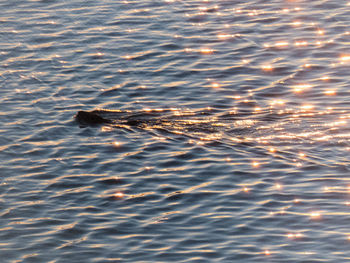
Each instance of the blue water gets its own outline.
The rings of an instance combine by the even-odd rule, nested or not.
[[[320,0],[226,1],[135,0],[115,1],[40,0],[17,1],[0,1],[0,106],[0,262],[48,262],[52,263],[81,262],[350,262],[350,93],[350,2]],[[146,113],[156,111],[159,116],[169,111],[179,118],[191,116],[190,121],[206,120],[193,130],[178,126],[116,127],[112,125],[82,127],[73,119],[76,112],[101,108]],[[208,124],[215,132],[208,132]]]

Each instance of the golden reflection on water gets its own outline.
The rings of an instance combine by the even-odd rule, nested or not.
[[[212,87],[215,88],[220,88],[220,84],[215,82],[213,84],[212,82]]]
[[[242,190],[243,192],[248,193],[250,192],[250,189],[247,187],[243,187]]]
[[[252,167],[257,168],[261,165],[260,164],[258,161],[252,161],[252,164],[251,162]]]
[[[295,20],[297,21],[293,21],[292,24],[294,26],[299,26],[303,23],[299,20]]]
[[[113,194],[113,197],[119,199],[124,197],[124,194],[121,192],[117,192]]]
[[[193,119],[176,123],[175,121],[163,122],[159,125],[150,126],[150,129],[168,127],[173,129],[173,133],[195,136],[187,141],[191,144],[203,145],[208,141],[222,140],[226,136],[233,144],[247,142],[255,142],[261,145],[265,155],[275,158],[281,158],[289,146],[289,163],[294,162],[295,167],[301,167],[307,160],[312,158],[312,153],[300,147],[318,141],[326,141],[334,144],[339,139],[350,139],[350,133],[338,130],[339,127],[347,125],[348,116],[341,116],[337,119],[332,116],[325,116],[331,112],[333,108],[318,110],[315,100],[304,98],[305,93],[317,91],[322,95],[329,96],[338,95],[333,87],[319,87],[314,82],[308,83],[304,78],[299,81],[285,82],[284,86],[289,94],[288,100],[275,97],[264,104],[259,101],[250,100],[250,97],[254,97],[254,91],[247,94],[229,94],[233,106],[229,113],[238,118],[244,118],[240,114],[242,108],[234,105],[242,102],[248,104],[253,101],[250,115],[241,120],[231,120],[228,124],[212,116],[209,120]],[[277,49],[281,53],[288,49],[302,50],[314,45],[322,45],[333,42],[333,39],[312,40],[301,38],[303,39],[283,39],[264,44],[265,48]],[[278,69],[278,60],[265,59],[262,63],[257,63],[257,69],[261,70],[271,78]],[[208,123],[212,126],[218,128],[218,132],[204,135],[200,132],[185,131],[185,127],[195,126],[200,128]],[[208,55],[214,54],[216,50],[205,46],[196,48],[181,48],[181,52]],[[251,160],[245,160],[244,164],[257,173],[261,172],[261,167],[268,162],[255,160],[252,156]],[[270,187],[275,193],[281,191],[286,192],[288,187],[280,182],[274,182]],[[257,16],[263,13],[258,10],[247,10],[237,9],[235,14],[244,14],[248,16]],[[209,185],[211,182],[187,188],[174,194],[194,192]],[[227,133],[221,132],[220,127],[231,127],[243,129],[239,137],[234,133]],[[344,54],[335,58],[336,62],[334,66],[345,64],[350,61],[350,55]],[[322,220],[323,213],[316,210],[302,216],[315,220]],[[222,33],[214,36],[215,39],[225,40],[243,36],[236,34]],[[254,186],[239,186],[238,192],[252,196],[254,192]],[[302,232],[283,232],[288,239],[299,239],[305,236]],[[199,14],[203,15],[209,12],[216,12],[218,16],[218,6],[212,7],[199,7]],[[208,86],[219,92],[223,89],[224,82],[219,81],[209,82]],[[299,66],[298,72],[304,73],[313,68],[312,64],[306,63]],[[188,112],[174,108],[171,114],[180,117],[192,114]],[[317,34],[320,38],[326,35],[325,30],[314,25],[313,34]],[[302,27],[311,25],[299,20],[290,22],[293,27]],[[255,63],[254,59],[246,58],[239,60],[241,66]],[[271,212],[270,216],[278,216],[288,213],[287,208],[283,208],[276,212]],[[146,53],[127,54],[123,59],[130,60],[146,54]],[[330,186],[324,186],[324,192],[329,193],[343,190]],[[144,108],[143,113],[164,112],[166,109],[158,109]],[[118,191],[112,195],[118,200],[126,197],[124,192]],[[300,8],[284,8],[283,13],[300,12]],[[154,192],[146,192],[130,197],[133,198],[154,194]],[[267,256],[273,253],[270,249],[261,248],[262,253]],[[227,157],[225,161],[238,166],[243,164],[231,162],[233,158]],[[330,76],[318,77],[317,80],[330,81]],[[102,131],[106,132],[111,131],[111,126],[102,126]],[[123,146],[121,142],[115,141],[111,144],[115,147]],[[91,54],[96,57],[102,57],[105,53],[100,52]],[[143,166],[144,171],[153,171],[151,166]],[[302,201],[297,198],[290,202],[297,204]],[[165,140],[164,137],[154,136],[155,140]],[[303,139],[304,144],[298,144],[298,139]],[[296,102],[292,101],[296,97],[301,100]],[[177,0],[164,0],[170,3]],[[337,134],[329,133],[331,131],[339,132]],[[344,204],[350,207],[350,201]],[[294,80],[294,74],[289,79]],[[206,24],[194,24],[200,26]],[[142,89],[146,86],[138,86]],[[346,237],[350,240],[350,234]],[[161,219],[166,220],[167,216]]]
[[[116,141],[114,143],[113,141],[113,146],[116,147],[120,147],[122,144],[120,142]]]
[[[314,211],[309,214],[311,215],[309,215],[312,220],[317,220],[321,219],[322,215],[321,212],[317,211]]]
[[[219,34],[216,36],[220,39],[224,39],[233,38],[238,35],[228,34],[221,33],[223,34]]]
[[[308,46],[309,45],[308,41],[302,40],[298,41],[295,41],[294,44],[296,47],[304,46]]]
[[[312,88],[312,85],[310,84],[300,84],[296,85],[292,87],[294,92],[296,93],[300,93],[304,91]]]
[[[231,124],[221,123],[220,119],[212,117],[208,120],[189,120],[176,123],[170,121],[149,128],[160,128],[165,127],[174,128],[173,133],[187,135],[197,135],[187,141],[191,144],[203,145],[208,141],[222,140],[226,135],[220,131],[208,134],[185,131],[184,127],[206,124],[210,123],[213,127],[230,127],[246,129],[242,136],[236,138],[233,133],[229,139],[231,143],[255,142],[261,145],[267,153],[274,157],[281,157],[288,147],[280,146],[282,142],[293,146],[288,149],[294,153],[289,153],[291,163],[297,167],[301,167],[312,158],[311,154],[303,149],[292,151],[297,142],[302,139],[304,144],[325,141],[336,143],[334,139],[345,139],[350,138],[350,133],[342,132],[335,134],[329,133],[332,128],[338,132],[338,128],[347,124],[348,116],[341,116],[337,119],[326,115],[332,113],[333,109],[329,107],[319,110],[313,100],[304,99],[308,93],[316,92],[319,88],[315,82],[309,82],[304,79],[285,84],[291,90],[291,94],[299,99],[298,104],[290,106],[293,101],[293,97],[288,97],[288,100],[275,98],[267,102],[268,105],[254,105],[251,110],[252,116],[239,120],[232,120]],[[313,33],[319,39],[313,40],[304,38],[296,39],[282,39],[263,44],[264,47],[281,52],[291,49],[300,50],[314,46],[319,47],[328,43],[333,43],[334,39],[326,39],[326,31],[314,23],[309,23],[299,20],[289,22],[291,27],[298,28],[313,25]],[[278,67],[278,63],[281,58],[274,60],[266,60],[262,63],[258,63],[258,68],[266,74],[273,75]],[[242,102],[247,104],[253,101],[249,98],[254,96],[254,90],[245,94],[229,94],[233,104]],[[204,55],[211,55],[217,51],[207,46],[196,48],[184,48],[180,52],[189,53],[196,53]],[[197,15],[204,15],[210,11],[220,15],[218,6],[210,7],[200,6],[195,14],[188,14],[187,18]],[[224,32],[213,36],[221,41],[245,36]],[[257,16],[263,13],[258,10],[252,10],[234,9],[235,14],[243,14],[247,16]],[[296,73],[306,73],[319,65],[309,63],[300,64]],[[318,93],[327,96],[333,96],[337,95],[336,89],[332,87],[323,87]],[[343,54],[333,63],[334,67],[350,62],[350,55]],[[313,211],[302,215],[312,220],[321,220],[323,213],[317,211]],[[224,82],[207,79],[207,86],[220,91]],[[303,233],[297,231],[284,234],[290,240],[296,240],[304,237]],[[248,194],[254,194],[254,188],[243,185],[236,191]],[[276,182],[270,187],[276,192],[285,191],[282,182]],[[249,160],[250,167],[257,169],[266,162],[255,160]],[[277,216],[289,213],[286,207],[274,212],[270,212],[270,216]],[[263,118],[268,112],[275,116],[281,116],[280,120],[272,121]],[[240,66],[249,65],[255,61],[248,57],[240,60]],[[240,107],[233,106],[229,113],[238,117],[241,109]],[[173,114],[178,117],[187,116],[187,113],[179,109],[174,109]],[[282,8],[283,13],[299,12],[301,8]],[[199,185],[173,194],[190,192],[205,186]],[[147,113],[154,112],[162,112],[164,109],[156,109],[144,108],[143,111]],[[330,80],[330,76],[321,76],[316,80],[325,82]],[[333,192],[338,189],[327,186],[323,188],[324,192]],[[262,249],[264,255],[268,256],[274,253],[269,249]],[[228,157],[224,160],[232,165],[241,165],[241,163],[235,163]],[[296,74],[292,74],[283,80],[294,80]],[[122,198],[124,193],[116,192],[115,197]],[[299,204],[302,200],[295,198],[291,203]],[[136,56],[128,55],[123,58],[129,60]],[[204,23],[196,23],[195,26],[204,26]],[[114,146],[119,146],[119,142],[114,142]],[[173,2],[176,0],[164,0],[168,2]],[[350,206],[350,202],[346,202],[346,206]],[[264,88],[257,88],[256,91]],[[150,169],[145,166],[145,170]],[[346,237],[350,240],[350,236]]]
[[[332,96],[336,95],[336,91],[334,90],[326,90],[325,89],[324,94],[328,96]]]
[[[277,184],[276,182],[275,187],[277,190],[282,190],[283,188],[282,184],[278,183]]]
[[[287,102],[285,100],[279,99],[275,99],[271,101],[270,104],[271,106],[275,106],[276,105],[281,106],[285,104]]]
[[[272,47],[279,48],[285,48],[289,46],[289,43],[285,41],[277,41],[279,42],[275,42],[274,44],[265,43],[264,46],[264,47],[268,48]]]
[[[296,204],[297,204],[301,202],[301,200],[297,198],[296,198],[292,201]]]
[[[162,113],[166,111],[171,113],[177,119],[160,119],[153,123],[147,124],[147,122],[141,127],[148,130],[157,129],[165,129],[175,134],[184,135],[193,137],[189,141],[190,144],[204,145],[204,143],[214,141],[218,142],[227,140],[231,143],[254,142],[264,147],[265,151],[271,154],[280,154],[281,150],[278,145],[282,143],[294,144],[299,141],[305,143],[313,143],[319,141],[325,141],[336,143],[349,140],[350,136],[350,132],[337,130],[346,125],[350,116],[339,111],[335,113],[332,107],[328,107],[324,110],[317,110],[313,104],[308,103],[302,104],[298,107],[291,108],[287,106],[284,100],[275,99],[269,102],[269,108],[265,107],[256,106],[252,108],[250,117],[227,120],[222,120],[214,114],[204,118],[197,118],[195,111],[186,111],[175,108],[167,109],[157,108],[159,109],[144,108],[142,112],[149,113]],[[300,167],[304,164],[300,161],[306,158],[307,154],[302,150],[295,154],[297,159],[293,161],[293,165]],[[276,121],[260,120],[268,113],[282,116],[281,119]],[[240,109],[236,107],[228,113],[238,117]],[[258,160],[253,160],[250,165],[255,168],[259,167],[261,164]],[[236,100],[249,103],[248,99],[237,95]],[[228,133],[232,129],[238,129],[242,131],[242,134]],[[100,129],[107,132],[113,128],[107,125]],[[121,142],[116,141],[111,144],[117,148],[121,146]],[[212,109],[208,107],[199,111],[210,113]],[[312,87],[304,83],[301,87],[305,88]],[[219,87],[219,84],[213,83],[212,86]],[[328,96],[335,93],[327,92]],[[332,116],[331,120],[328,116]],[[158,140],[156,135],[155,139]]]
[[[340,59],[342,63],[343,62],[347,62],[350,61],[350,55],[341,55]]]
[[[269,147],[269,152],[271,153],[275,153],[276,152],[276,148],[272,147]]]
[[[273,71],[273,69],[274,69],[272,65],[268,64],[267,65],[263,65],[262,68],[262,70],[267,71]]]
[[[210,48],[202,48],[200,51],[200,53],[205,54],[213,54],[214,52],[214,50]]]
[[[298,239],[303,237],[305,236],[301,233],[288,233],[287,236],[288,239]]]

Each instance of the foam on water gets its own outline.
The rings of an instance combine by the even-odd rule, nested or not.
[[[350,234],[349,163],[350,137],[349,123],[350,15],[350,4],[345,1],[320,0],[314,1],[225,1],[168,0],[160,1],[13,1],[0,3],[1,112],[0,139],[0,254],[1,262],[319,262],[345,262],[350,260],[349,246]],[[109,123],[104,125],[80,127],[73,117],[79,111],[90,111],[95,109],[109,109],[114,111],[98,110],[106,118],[125,117],[143,121],[141,125]]]

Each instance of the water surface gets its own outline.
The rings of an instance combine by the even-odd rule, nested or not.
[[[34,1],[0,1],[1,114],[0,136],[0,257],[3,262],[303,262],[346,262],[350,260],[350,200],[349,193],[350,107],[349,80],[350,64],[350,4],[345,1],[289,1],[285,0],[265,1],[181,1],[177,0],[147,1]],[[142,117],[154,112],[154,118],[170,117],[170,121],[136,127],[107,125],[81,127],[73,118],[79,110],[91,111],[95,109],[108,109]]]

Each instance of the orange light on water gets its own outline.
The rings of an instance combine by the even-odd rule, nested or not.
[[[338,120],[340,121],[336,121],[328,124],[327,126],[333,127],[345,125],[347,124],[347,121],[345,120]]]
[[[120,147],[121,145],[121,143],[117,141],[115,141],[114,143],[113,141],[113,146],[116,147]]]
[[[286,47],[290,44],[287,42],[282,41],[280,42],[276,42],[274,46],[278,48],[281,48]]]
[[[92,55],[96,57],[101,57],[105,55],[103,54],[105,53],[99,52],[96,53]]]
[[[250,189],[247,187],[243,187],[242,190],[243,192],[248,193],[250,192]]]
[[[321,213],[316,211],[310,213],[310,218],[314,220],[320,219],[321,217]]]
[[[226,39],[234,37],[234,35],[226,34],[220,34],[216,36],[220,39]]]
[[[311,111],[314,107],[315,106],[308,104],[304,104],[306,105],[303,105],[300,107],[302,112],[306,112]]]
[[[127,60],[131,60],[132,58],[132,56],[128,55],[122,57]]]
[[[248,13],[249,16],[254,16],[258,15],[258,14],[257,10],[254,10]]]
[[[336,91],[332,90],[328,90],[324,91],[324,94],[328,96],[332,96],[336,95]]]
[[[318,29],[317,32],[318,35],[324,35],[324,30]]]
[[[281,184],[277,183],[276,182],[275,187],[277,190],[282,190],[283,188],[283,186]]]
[[[219,88],[220,87],[219,83],[212,83],[212,87],[215,88]]]
[[[299,157],[302,158],[306,157],[306,154],[302,152],[299,152]]]
[[[299,26],[303,23],[300,21],[293,21],[292,24],[294,26]]]
[[[101,126],[101,131],[104,132],[108,132],[113,130],[113,128],[108,126],[103,126],[102,128]]]
[[[256,161],[254,161],[250,164],[252,164],[252,166],[256,168],[260,166],[260,163]]]
[[[340,60],[339,64],[342,65],[346,63],[349,63],[350,61],[350,55],[346,54],[348,55],[341,55],[339,60]]]
[[[303,46],[307,46],[308,44],[308,42],[306,41],[297,41],[293,44],[298,47]]]
[[[303,236],[304,235],[300,233],[296,233],[295,236],[295,238],[302,238]]]
[[[340,59],[342,62],[346,62],[350,61],[350,55],[342,55],[340,58]]]
[[[271,254],[270,250],[265,250],[264,253],[266,256],[272,255]]]
[[[263,65],[262,68],[263,71],[272,71],[273,70],[273,66],[271,65]]]
[[[312,85],[308,84],[301,84],[293,86],[293,89],[295,93],[300,93],[305,90],[312,88]]]
[[[270,147],[269,150],[270,153],[275,153],[276,151],[277,150],[273,147]]]
[[[297,204],[298,203],[300,203],[300,199],[297,198],[292,201]]]
[[[113,198],[114,197],[119,199],[124,197],[124,194],[121,192],[117,192],[113,194]]]
[[[303,237],[303,234],[299,233],[288,233],[287,236],[287,238],[292,239],[297,239]]]
[[[214,52],[214,50],[209,48],[204,48],[200,50],[200,53],[203,54],[213,54]]]
[[[282,106],[286,103],[285,102],[284,100],[276,99],[278,100],[274,100],[270,102],[270,105],[273,106],[277,105],[278,106]]]

